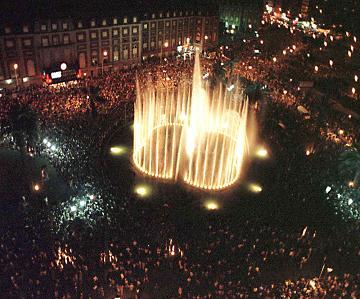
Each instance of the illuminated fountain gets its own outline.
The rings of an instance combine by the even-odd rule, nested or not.
[[[248,101],[238,83],[229,88],[220,83],[211,90],[209,84],[202,81],[199,55],[197,52],[195,62],[192,84],[187,81],[180,82],[177,88],[167,88],[156,86],[149,86],[141,87],[137,81],[137,98],[135,104],[133,161],[137,168],[146,175],[169,180],[181,180],[194,187],[209,190],[218,190],[223,189],[235,183],[240,176],[247,143],[247,136],[246,138]]]

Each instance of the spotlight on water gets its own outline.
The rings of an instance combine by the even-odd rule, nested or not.
[[[120,146],[114,146],[110,148],[110,153],[113,155],[124,155],[122,154],[126,153],[126,147]]]
[[[247,129],[248,99],[240,85],[236,82],[229,92],[226,86],[220,83],[214,88],[210,88],[209,82],[202,80],[200,65],[199,53],[196,52],[192,84],[187,80],[179,81],[177,89],[149,83],[141,87],[137,79],[137,95],[134,113],[134,131],[133,160],[136,167],[143,173],[152,177],[176,181],[180,180],[194,187],[209,190],[219,190],[229,187],[239,179],[241,173],[244,156],[248,146],[246,133]]]
[[[256,156],[260,158],[266,158],[268,157],[268,153],[267,149],[263,147],[259,147],[256,152]]]
[[[215,200],[208,200],[206,201],[205,201],[204,205],[206,209],[211,211],[216,210],[218,210],[220,206],[219,205],[217,201]]]
[[[146,197],[150,195],[150,187],[146,185],[137,185],[134,190],[136,194],[140,197]]]
[[[263,191],[263,189],[260,185],[255,183],[251,183],[250,185],[249,183],[249,190],[254,193],[259,193]]]

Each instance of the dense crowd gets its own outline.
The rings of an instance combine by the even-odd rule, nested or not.
[[[359,242],[354,236],[359,229],[358,224],[351,224],[345,230],[335,225],[329,229],[332,233],[320,232],[314,227],[301,224],[292,228],[271,223],[258,216],[245,216],[237,221],[214,211],[194,222],[179,224],[173,201],[170,194],[162,206],[156,207],[138,200],[129,192],[123,192],[113,185],[104,173],[100,155],[111,131],[132,118],[136,78],[143,84],[150,81],[162,86],[176,86],[180,81],[190,79],[192,62],[170,58],[161,63],[149,62],[140,68],[105,74],[97,78],[88,78],[75,84],[59,87],[33,86],[6,93],[1,98],[1,118],[5,118],[14,101],[31,106],[40,116],[40,140],[37,152],[48,159],[67,183],[71,198],[87,198],[87,211],[78,222],[70,216],[74,214],[69,202],[34,205],[30,193],[20,200],[18,208],[1,227],[0,246],[1,298],[129,298],[255,298],[358,298],[360,278],[356,264],[360,256]],[[311,98],[305,102],[301,92],[290,82],[278,79],[287,62],[279,61],[276,68],[267,60],[254,60],[245,56],[235,67],[234,73],[266,85],[270,96],[265,110],[263,102],[258,117],[263,134],[271,147],[282,153],[278,159],[279,167],[285,170],[273,176],[274,189],[289,176],[287,189],[281,189],[275,196],[286,190],[281,200],[291,199],[288,204],[307,203],[312,199],[312,183],[309,181],[309,190],[297,190],[306,176],[296,174],[309,171],[312,162],[299,159],[299,145],[304,146],[300,151],[305,158],[305,147],[315,142],[319,162],[328,163],[326,147],[339,152],[340,144],[333,145],[321,136],[325,127],[317,125],[313,121],[305,122],[303,115],[296,110],[298,105],[304,105],[313,112]],[[211,65],[217,61],[204,60],[203,71],[212,74]],[[297,138],[310,140],[297,143]],[[252,68],[243,68],[251,62]],[[302,51],[300,43],[295,49]],[[95,95],[90,91],[99,88]],[[346,132],[351,132],[351,122]],[[358,140],[354,132],[353,140]],[[321,171],[329,171],[325,166]]]

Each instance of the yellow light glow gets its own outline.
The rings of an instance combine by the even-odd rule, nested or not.
[[[34,191],[39,191],[40,189],[40,185],[39,184],[35,184],[33,187]]]
[[[143,185],[139,185],[135,187],[135,192],[138,196],[142,197],[146,197],[149,196],[150,192],[150,188],[147,186]]]
[[[256,155],[261,158],[265,158],[268,157],[268,152],[266,148],[262,147],[261,147],[257,150]]]
[[[352,181],[351,180],[348,184],[349,187],[352,188],[354,187],[354,182]]]
[[[216,210],[220,209],[219,208],[219,204],[214,200],[210,200],[206,201],[204,205],[206,209],[211,211]]]
[[[122,146],[114,146],[110,148],[110,153],[114,155],[121,155],[125,153],[126,152],[126,148]]]
[[[249,186],[250,191],[254,192],[255,193],[259,193],[263,191],[263,188],[259,185],[255,183],[251,183]]]

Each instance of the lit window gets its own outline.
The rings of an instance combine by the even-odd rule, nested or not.
[[[148,29],[148,25],[149,24],[145,23],[144,22],[143,27],[145,30]]]
[[[28,33],[29,31],[29,27],[26,25],[23,26],[23,31],[24,33]]]
[[[137,27],[133,27],[132,29],[132,33],[135,34],[137,34],[138,30],[138,28]]]
[[[113,20],[113,25],[117,25],[118,24],[118,20],[119,19],[115,18]]]
[[[170,13],[168,12],[167,11],[166,17],[170,17]]]
[[[128,33],[128,28],[124,28],[123,31],[123,35],[127,35]]]
[[[153,12],[152,17],[152,19],[155,19],[155,14]]]
[[[155,41],[151,41],[151,48],[154,48],[155,46]]]
[[[79,33],[77,36],[78,41],[82,41],[86,38],[85,37],[83,33]]]
[[[182,11],[180,11],[179,15],[182,16]]]
[[[26,47],[32,46],[32,40],[30,39],[24,39],[23,41],[23,45]]]
[[[129,23],[128,22],[128,18],[126,17],[124,17],[123,22],[125,24]]]
[[[108,36],[108,31],[102,31],[101,35],[102,33],[102,38],[107,38]]]
[[[151,28],[155,28],[155,24],[156,26],[155,22],[152,22],[151,24]]]
[[[91,27],[95,27],[96,25],[95,20],[92,20],[91,23]]]
[[[137,57],[138,52],[137,45],[134,45],[132,49],[132,53],[133,57]]]
[[[47,25],[46,24],[42,24],[41,27],[41,31],[46,31],[47,29]]]
[[[161,19],[163,17],[163,13],[160,13],[159,16]]]
[[[59,43],[59,37],[57,36],[53,36],[52,39],[54,45],[58,45]]]
[[[137,17],[135,17],[137,16],[133,17],[133,23],[136,23],[137,21]]]
[[[107,24],[107,23],[106,19],[103,19],[102,24],[102,26],[106,26]]]
[[[113,59],[114,61],[118,61],[119,59],[119,49],[116,47],[115,46],[113,53]]]
[[[67,30],[68,28],[68,23],[64,22],[63,25],[63,30]]]
[[[90,35],[91,39],[96,39],[97,37],[97,33],[98,32],[95,31],[91,32],[91,37]]]
[[[173,17],[176,17],[176,12],[173,12]]]
[[[143,48],[146,49],[147,49],[148,46],[147,43],[143,43]]]
[[[169,27],[170,26],[170,22],[168,20],[165,24],[166,27]]]
[[[126,60],[127,60],[129,55],[129,51],[126,45],[123,49],[123,59]]]
[[[118,29],[114,29],[113,32],[113,36],[118,36],[119,34],[119,30]]]
[[[47,46],[49,45],[49,41],[48,38],[44,37],[46,38],[42,38],[42,46],[46,47]]]
[[[57,30],[57,24],[55,23],[53,23],[51,27],[53,31],[54,30]]]
[[[82,22],[80,20],[78,23],[78,28],[82,28],[83,26]]]
[[[64,44],[69,44],[70,43],[70,39],[69,34],[68,36],[67,34],[63,36],[63,40]]]

